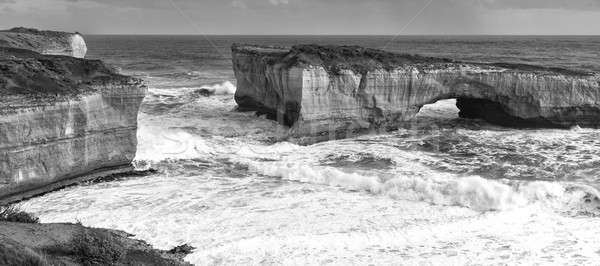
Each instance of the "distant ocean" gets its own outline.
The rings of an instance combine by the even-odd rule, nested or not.
[[[85,225],[125,230],[162,249],[188,243],[197,248],[186,260],[199,265],[282,264],[354,264],[453,265],[476,264],[598,264],[600,241],[600,130],[575,128],[564,130],[516,130],[490,125],[482,121],[460,119],[452,98],[424,107],[418,117],[405,128],[382,135],[372,135],[305,146],[277,141],[287,130],[274,122],[250,113],[236,113],[233,95],[237,85],[231,68],[231,43],[265,44],[285,46],[306,43],[365,46],[399,52],[480,62],[511,62],[600,72],[600,37],[570,36],[365,36],[85,36],[89,50],[87,58],[100,59],[119,68],[122,73],[145,79],[150,88],[139,117],[137,168],[159,168],[158,174],[68,188],[22,203],[24,209],[40,216],[43,222],[81,222]],[[202,88],[213,88],[219,94],[207,98],[198,92]]]

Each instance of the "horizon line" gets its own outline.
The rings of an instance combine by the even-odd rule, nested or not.
[[[85,33],[79,32],[80,34],[87,35],[111,35],[116,36],[120,35],[125,36],[400,36],[398,37],[406,36],[410,37],[411,36],[517,36],[515,37],[524,36],[542,36],[540,37],[549,36],[570,36],[593,37],[600,36],[600,34],[404,34],[400,35],[390,34],[205,34],[183,33],[179,34],[165,33],[99,33]]]

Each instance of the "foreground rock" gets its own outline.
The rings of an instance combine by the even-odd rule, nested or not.
[[[137,142],[137,113],[147,89],[140,80],[118,74],[100,61],[79,59],[71,57],[44,55],[28,50],[0,47],[0,203],[10,202],[55,189],[75,182],[132,170],[131,163],[135,155]]]
[[[0,46],[26,49],[38,52],[39,53],[53,55],[63,55],[81,58],[85,57],[87,50],[86,44],[82,36],[77,33],[73,33],[49,31],[42,31],[34,29],[22,28],[12,28],[14,29],[0,31]]]
[[[339,47],[304,45],[286,48],[233,45],[233,65],[237,81],[237,90],[235,97],[240,110],[258,111],[290,127],[292,136],[299,137],[310,137],[314,140],[322,140],[347,137],[367,131],[395,129],[416,116],[422,106],[444,99],[457,98],[457,107],[461,110],[460,115],[467,118],[480,118],[499,125],[515,127],[555,127],[564,128],[578,125],[584,127],[600,127],[600,77],[596,74],[524,65],[465,63],[444,59],[395,54],[377,50],[358,47]]]
[[[156,250],[143,241],[131,239],[131,235],[120,231],[90,228],[75,224],[35,224],[0,222],[0,265],[192,265],[182,261],[187,250],[180,252],[175,249],[171,252]]]

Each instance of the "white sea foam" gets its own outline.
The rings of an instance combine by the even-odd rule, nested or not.
[[[203,86],[199,89],[208,92],[208,94],[217,95],[235,94],[236,90],[236,87],[230,81],[226,81],[218,84],[208,85]]]
[[[138,138],[142,140],[138,145],[135,161],[152,161],[157,162],[169,159],[188,159],[206,157],[211,153],[212,149],[205,139],[181,130],[172,130],[159,127],[143,127],[138,130]]]
[[[399,176],[387,180],[376,176],[371,176],[354,173],[347,173],[332,167],[314,166],[292,163],[255,163],[251,165],[251,169],[265,175],[276,176],[288,180],[337,186],[345,189],[363,191],[375,194],[387,195],[396,199],[422,201],[442,205],[456,205],[470,208],[479,211],[502,210],[525,204],[526,200],[509,186],[496,181],[484,179],[476,176],[460,178],[450,175],[439,173],[438,176],[426,178],[421,177]]]
[[[438,205],[466,207],[478,211],[499,211],[512,209],[531,204],[540,204],[554,208],[559,211],[576,215],[580,214],[595,215],[600,213],[596,207],[600,206],[600,201],[595,197],[599,194],[597,190],[588,186],[563,183],[539,181],[533,182],[514,182],[485,179],[478,176],[459,177],[455,175],[432,171],[426,177],[420,176],[416,177],[400,174],[391,178],[385,178],[356,173],[348,173],[332,167],[322,166],[316,166],[292,162],[251,162],[250,169],[264,175],[279,177],[288,180],[327,185],[340,187],[347,190],[362,191],[378,195],[385,195],[395,199],[418,201],[422,201]]]

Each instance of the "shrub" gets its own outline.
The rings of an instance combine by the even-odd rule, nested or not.
[[[6,222],[27,223],[39,223],[39,218],[29,213],[25,212],[14,206],[7,206],[5,207],[0,207],[0,222],[2,221]]]
[[[167,252],[167,253],[172,254],[177,254],[188,255],[192,253],[195,248],[187,244],[185,244],[183,245],[177,246],[168,251]]]
[[[125,250],[119,240],[109,233],[90,230],[85,228],[73,241],[74,246],[73,249],[76,256],[80,258],[80,262],[84,265],[113,265],[122,259],[125,254]]]

